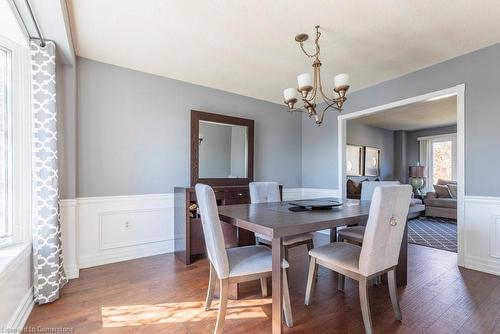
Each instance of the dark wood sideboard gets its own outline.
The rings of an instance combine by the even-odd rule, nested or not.
[[[190,211],[189,208],[192,204],[197,204],[196,195],[194,187],[175,187],[175,211],[174,215],[175,235],[175,255],[177,259],[187,265],[191,264],[195,260],[206,256],[206,250],[201,220],[197,211]],[[250,197],[248,184],[243,186],[215,186],[213,187],[218,205],[245,204],[250,203]],[[251,245],[255,244],[255,238],[254,233],[231,225],[221,221],[226,247],[233,247]],[[282,198],[282,186],[280,186],[280,195]]]

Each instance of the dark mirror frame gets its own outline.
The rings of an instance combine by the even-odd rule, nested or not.
[[[230,186],[247,185],[253,181],[254,144],[254,120],[205,112],[195,110],[191,110],[191,186],[201,183],[207,184],[211,186]],[[248,128],[248,146],[247,169],[247,178],[199,178],[199,121],[207,121],[227,124],[244,126]]]

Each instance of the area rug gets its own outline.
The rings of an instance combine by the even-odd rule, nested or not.
[[[440,249],[453,252],[457,252],[457,230],[456,221],[450,219],[426,217],[423,216],[418,218],[413,219],[408,222],[408,242],[414,244]]]

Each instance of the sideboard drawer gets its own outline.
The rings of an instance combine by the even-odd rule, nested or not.
[[[229,191],[226,191],[224,204],[226,205],[237,204],[246,204],[250,203],[250,198],[249,191],[247,190],[234,190]]]

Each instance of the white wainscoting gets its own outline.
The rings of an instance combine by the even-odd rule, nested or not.
[[[174,194],[153,194],[149,195],[117,196],[84,198],[79,198],[75,200],[62,200],[60,204],[65,268],[68,278],[77,278],[79,269],[138,258],[172,252],[174,248]]]
[[[500,275],[500,197],[465,196],[465,221],[463,234],[465,239],[464,246],[464,261],[465,267],[493,274]]]
[[[79,276],[78,254],[77,223],[77,199],[67,199],[65,200],[60,200],[60,209],[61,229],[64,267],[66,275],[69,279],[78,278]]]
[[[65,269],[69,279],[78,277],[79,269],[174,251],[174,223],[173,219],[174,203],[174,194],[155,194],[151,195],[119,196],[83,198],[61,201],[61,216]],[[465,267],[494,274],[500,275],[500,197],[487,197],[465,196],[465,206],[464,243]],[[300,188],[285,188],[283,194],[284,200],[304,199],[326,197],[340,197],[340,191],[335,189]]]
[[[79,269],[154,255],[173,252],[174,248],[174,193],[164,194],[94,197],[82,198],[60,201],[64,262],[65,270],[68,278],[77,278],[79,274]],[[337,197],[339,193],[337,189],[293,188],[285,188],[283,192],[284,200],[305,199],[323,197]]]
[[[33,299],[32,276],[32,248],[31,243],[14,248],[21,252],[11,262],[7,263],[0,273],[0,333],[9,329],[22,329],[34,305]]]
[[[307,199],[327,197],[340,197],[340,193],[338,189],[332,189],[310,188],[283,188],[283,200],[287,201],[292,200],[303,199]]]

